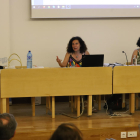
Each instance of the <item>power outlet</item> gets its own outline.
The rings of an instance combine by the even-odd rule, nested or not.
[[[130,131],[132,132],[128,132],[128,137],[137,137],[137,131]]]
[[[121,138],[126,138],[126,132],[121,132]]]

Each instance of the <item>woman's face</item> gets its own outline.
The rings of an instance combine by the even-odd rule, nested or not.
[[[78,40],[73,40],[72,43],[72,47],[75,52],[80,51],[80,44]]]

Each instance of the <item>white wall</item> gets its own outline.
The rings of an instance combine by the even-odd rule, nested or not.
[[[122,19],[30,19],[30,0],[9,0],[10,19],[10,53],[17,53],[21,58],[23,65],[26,65],[26,57],[28,50],[31,50],[33,55],[33,65],[42,65],[46,67],[58,67],[58,64],[56,62],[56,58],[57,54],[62,60],[66,52],[66,47],[68,42],[71,37],[75,36],[79,36],[83,38],[87,45],[88,49],[91,54],[101,53],[105,54],[105,63],[112,63],[116,62],[125,63],[126,61],[125,56],[122,52],[122,50],[126,52],[128,56],[128,60],[130,61],[133,50],[137,48],[136,43],[140,35],[140,18]],[[13,65],[19,65],[19,63],[14,62]]]
[[[9,56],[10,52],[10,35],[9,20],[9,1],[7,0],[1,0],[0,3],[1,3],[0,14],[0,65],[7,65],[7,57]]]

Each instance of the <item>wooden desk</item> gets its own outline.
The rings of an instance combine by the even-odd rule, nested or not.
[[[110,67],[94,67],[90,68],[56,68],[34,69],[5,69],[1,71],[1,88],[2,108],[2,112],[6,112],[6,98],[25,97],[48,97],[52,96],[52,118],[55,118],[55,101],[54,97],[57,96],[78,96],[77,109],[77,117],[80,113],[80,95],[88,95],[88,115],[92,115],[92,95],[112,94],[112,68]]]
[[[135,111],[135,93],[140,93],[140,87],[139,83],[140,79],[140,66],[118,66],[114,68],[113,73],[113,92],[114,94],[121,93],[130,93],[130,113],[134,113]]]

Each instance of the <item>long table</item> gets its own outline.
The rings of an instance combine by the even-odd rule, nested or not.
[[[135,111],[135,93],[140,93],[140,82],[139,84],[140,78],[140,66],[118,66],[114,68],[113,73],[113,94],[122,94],[129,93],[130,95],[130,100],[129,104],[130,108],[130,113],[134,113]]]
[[[77,96],[77,116],[81,115],[80,114],[80,95],[88,95],[88,116],[92,115],[92,95],[99,95],[112,94],[112,68],[110,67],[96,67],[84,68],[80,68],[76,67],[78,68],[56,68],[34,69],[5,69],[1,70],[1,96],[0,94],[1,100],[1,113],[6,112],[7,107],[8,105],[6,101],[8,98],[25,97],[32,97],[32,101],[33,117],[35,114],[35,98],[33,97],[52,97],[52,118],[55,118],[55,96]]]

